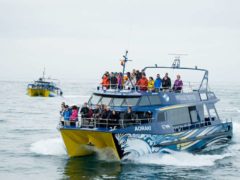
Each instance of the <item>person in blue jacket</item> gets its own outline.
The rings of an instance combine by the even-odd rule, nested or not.
[[[155,80],[154,85],[155,91],[159,92],[162,85],[162,79],[161,79],[159,74],[157,74],[157,76]]]
[[[69,120],[72,113],[71,109],[67,106],[69,105],[66,105],[65,110],[63,113],[64,120]]]

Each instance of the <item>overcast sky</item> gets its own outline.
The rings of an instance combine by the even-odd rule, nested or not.
[[[51,77],[63,80],[70,80],[93,79],[101,76],[104,71],[121,71],[121,66],[119,61],[127,48],[129,52],[129,58],[134,60],[128,66],[129,71],[133,68],[140,69],[148,65],[171,65],[173,57],[167,54],[172,53],[184,53],[189,55],[182,57],[182,66],[196,66],[209,69],[211,81],[239,81],[240,74],[240,0],[235,0],[113,0],[32,0],[0,0],[0,80],[33,80],[40,76],[44,66]]]

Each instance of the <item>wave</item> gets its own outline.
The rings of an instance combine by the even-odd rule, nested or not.
[[[66,150],[64,144],[61,138],[52,138],[54,139],[50,139],[42,140],[38,141],[30,145],[30,151],[36,154],[42,155],[46,155],[59,156],[68,154],[66,152]]]
[[[67,98],[89,98],[91,96],[87,95],[83,96],[85,95],[65,95],[62,97]]]
[[[194,154],[187,152],[182,151],[180,152],[172,151],[168,150],[164,151],[169,153],[152,154],[144,155],[138,158],[135,158],[127,159],[131,162],[139,164],[139,163],[144,164],[164,165],[170,166],[191,167],[213,166],[214,166],[218,160],[221,160],[228,157],[234,157],[238,155],[240,150],[240,123],[234,122],[233,123],[233,139],[231,143],[229,144],[225,144],[221,146],[215,146],[213,145],[209,150],[203,151],[206,153],[202,154]],[[210,154],[213,150],[217,150],[215,148],[221,149],[224,148],[226,149],[224,151],[220,151],[213,154],[212,153]],[[209,151],[209,153],[207,152],[205,151]]]
[[[171,153],[157,154],[151,154],[142,156],[136,159],[132,159],[130,160],[131,162],[139,164],[139,163],[144,164],[148,164],[169,166],[186,167],[197,167],[210,166],[214,166],[216,161],[219,160],[223,159],[226,157],[232,156],[230,154],[216,155],[205,155],[193,154],[186,152],[176,152],[172,151]]]

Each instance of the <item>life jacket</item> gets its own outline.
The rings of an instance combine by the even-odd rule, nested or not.
[[[148,81],[146,77],[142,78],[137,82],[138,87],[139,85],[140,90],[145,91],[148,89]]]
[[[149,82],[148,80],[148,90],[153,90],[154,88],[154,80],[150,80]]]
[[[109,76],[104,75],[103,80],[102,78],[102,83],[101,83],[103,87],[108,88],[109,88],[110,82],[109,78],[107,77]]]

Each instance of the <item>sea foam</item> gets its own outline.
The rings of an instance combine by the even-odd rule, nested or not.
[[[32,144],[31,143],[30,150],[31,152],[42,155],[54,155],[56,156],[65,155],[67,154],[65,148],[64,144],[61,138],[52,138],[54,139],[50,139],[40,140]]]

